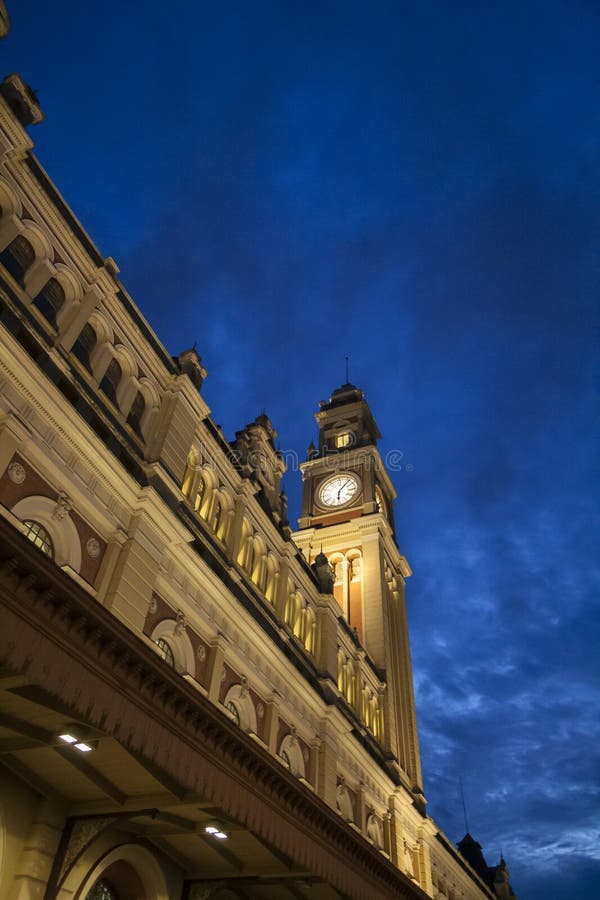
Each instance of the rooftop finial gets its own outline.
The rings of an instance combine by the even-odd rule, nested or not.
[[[349,357],[347,354],[345,357],[345,372],[346,376],[345,383],[348,384],[349,382]]]

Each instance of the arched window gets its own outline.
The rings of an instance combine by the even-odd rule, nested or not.
[[[131,406],[127,419],[127,424],[140,436],[142,436],[141,427],[141,420],[145,410],[145,401],[142,392],[138,390]]]
[[[372,841],[376,848],[381,849],[383,848],[383,831],[379,819],[372,812],[367,819],[367,837]]]
[[[304,646],[308,653],[314,654],[315,646],[315,641],[316,621],[314,611],[308,605],[305,610],[304,631]]]
[[[258,724],[255,706],[249,689],[247,684],[244,679],[244,683],[238,683],[230,688],[223,700],[223,705],[237,725],[243,730],[249,732],[257,733]]]
[[[204,477],[200,476],[198,483],[197,491],[196,496],[194,500],[194,509],[200,513],[201,509],[202,509],[206,492],[206,482]]]
[[[342,650],[340,648],[337,655],[337,680],[338,688],[340,692],[345,693],[345,676],[346,674],[345,657]]]
[[[254,554],[253,565],[251,573],[251,579],[260,591],[264,592],[266,587],[267,570],[266,559],[266,549],[260,538],[254,538]]]
[[[240,726],[240,714],[238,709],[235,703],[229,700],[225,704],[225,708],[230,714],[232,719],[237,726]]]
[[[63,288],[56,278],[52,277],[46,284],[34,300],[33,303],[51,325],[57,329],[57,315],[65,302],[66,298],[65,293]]]
[[[116,405],[117,401],[117,390],[123,374],[119,362],[113,357],[100,383],[99,387],[112,402]]]
[[[348,790],[341,782],[337,787],[336,792],[336,805],[337,809],[345,820],[349,822],[354,822],[354,812],[352,799]]]
[[[32,520],[26,520],[22,523],[26,526],[25,536],[46,555],[53,560],[54,557],[54,548],[52,540],[48,532],[39,522]]]
[[[212,515],[212,520],[211,525],[214,532],[217,536],[221,525],[223,510],[221,501],[219,497],[215,497]]]
[[[294,776],[304,778],[306,774],[304,754],[297,737],[294,733],[289,733],[282,740],[279,750],[279,756],[285,765]]]
[[[35,261],[35,253],[34,249],[27,239],[21,235],[17,235],[4,251],[0,255],[0,261],[17,282],[23,285],[25,275],[27,271]]]
[[[170,646],[166,640],[162,638],[157,638],[155,643],[159,651],[159,654],[163,659],[171,668],[175,668],[175,661],[173,652]]]
[[[93,327],[88,323],[86,323],[79,335],[72,348],[72,353],[87,369],[91,371],[91,355],[95,347],[97,340],[97,336]]]
[[[119,900],[117,893],[109,882],[103,879],[96,883],[88,893],[85,900]]]

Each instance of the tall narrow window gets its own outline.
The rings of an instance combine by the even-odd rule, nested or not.
[[[117,360],[113,357],[100,383],[99,387],[116,406],[117,402],[117,389],[122,377],[122,370]]]
[[[338,433],[335,437],[335,446],[339,449],[351,446],[353,443],[353,436],[352,432],[345,431],[345,432]]]
[[[194,509],[199,512],[201,511],[204,501],[206,490],[206,483],[204,477],[200,475],[196,496],[194,502]]]
[[[53,560],[54,557],[54,549],[52,540],[46,529],[38,522],[31,520],[25,520],[23,524],[26,526],[25,536],[43,553]]]
[[[141,420],[145,410],[145,403],[143,395],[140,390],[138,391],[132,404],[127,419],[128,425],[141,437],[143,436],[141,430]]]
[[[4,251],[0,255],[0,261],[19,284],[23,285],[26,272],[35,261],[35,252],[32,246],[26,238],[21,235],[17,235]]]
[[[219,537],[219,530],[221,525],[223,512],[221,500],[216,496],[214,503],[212,521],[212,528],[215,534]]]
[[[56,329],[57,327],[57,316],[59,312],[66,300],[65,293],[60,283],[54,277],[49,280],[34,300],[33,303],[51,325]]]
[[[96,332],[90,324],[86,323],[79,335],[72,348],[73,355],[91,372],[91,355],[95,347],[97,340]]]

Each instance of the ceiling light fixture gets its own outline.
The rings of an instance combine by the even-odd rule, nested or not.
[[[217,839],[222,840],[227,839],[229,835],[218,827],[214,825],[209,825],[204,828],[205,833]]]

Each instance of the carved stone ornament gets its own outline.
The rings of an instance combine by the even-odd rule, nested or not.
[[[149,601],[148,606],[148,610],[149,614],[155,614],[157,610],[158,606],[158,604],[155,596],[152,596]]]
[[[243,699],[248,696],[248,681],[246,676],[242,676],[240,680],[240,699]]]
[[[305,763],[307,764],[309,760],[309,754],[308,750],[305,746],[302,751],[303,758]]]
[[[52,518],[59,521],[64,519],[67,515],[72,507],[72,502],[68,496],[65,493],[61,492],[57,498],[56,505],[52,513]]]
[[[204,662],[206,658],[207,654],[206,649],[201,643],[198,647],[197,652],[197,656],[200,662]]]
[[[8,475],[11,481],[16,484],[22,484],[26,477],[26,473],[25,469],[21,463],[17,462],[14,462],[9,465],[8,470]]]
[[[412,879],[417,880],[416,867],[416,853],[414,848],[404,838],[404,852],[405,866],[407,873]]]
[[[257,718],[262,719],[264,715],[264,708],[263,703],[259,702],[256,709]]]
[[[88,555],[92,558],[97,558],[100,553],[100,544],[98,540],[94,537],[90,537],[87,542],[86,548]]]
[[[87,819],[79,819],[74,823],[66,850],[58,881],[59,885],[60,884],[80,854],[97,836],[101,832],[114,823],[116,817],[106,816],[99,816]]]
[[[187,626],[187,621],[185,616],[183,612],[179,610],[176,615],[176,622],[175,626],[174,631],[176,635],[180,635],[184,634]]]

